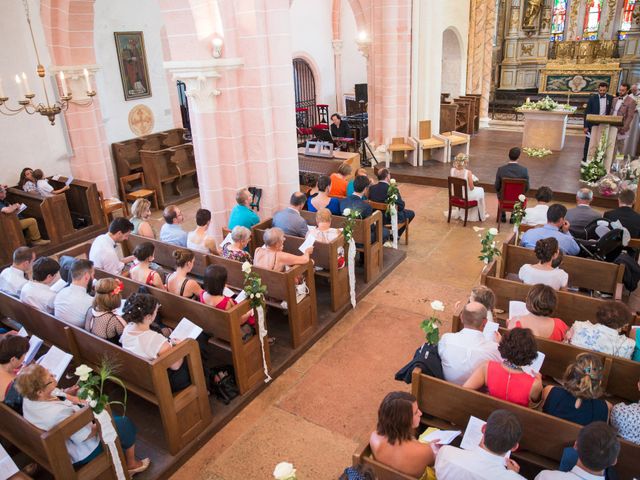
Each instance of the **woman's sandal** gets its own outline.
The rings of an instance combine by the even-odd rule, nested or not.
[[[133,469],[129,469],[128,472],[130,476],[132,476],[136,474],[141,473],[147,470],[150,465],[150,460],[149,458],[145,458],[141,460],[142,465],[139,467]]]

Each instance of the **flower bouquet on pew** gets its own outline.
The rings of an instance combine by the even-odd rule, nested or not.
[[[88,404],[97,415],[103,412],[107,405],[117,404],[122,406],[126,411],[127,390],[123,382],[113,374],[115,370],[108,362],[103,361],[101,365],[100,369],[97,373],[91,368],[83,364],[76,368],[74,374],[79,377],[77,384],[79,388],[78,393],[78,399],[86,400]],[[118,401],[110,401],[108,396],[104,391],[104,385],[106,381],[110,381],[121,386],[124,392],[124,398],[122,402]]]
[[[518,245],[519,228],[522,222],[526,215],[526,212],[524,206],[526,201],[526,197],[523,193],[518,196],[518,201],[514,205],[513,210],[511,215],[511,219],[513,220],[515,234],[516,236],[515,240],[515,244]]]
[[[439,341],[439,328],[442,323],[438,317],[436,312],[443,312],[445,308],[444,303],[438,300],[433,300],[430,305],[433,313],[427,318],[422,321],[420,326],[425,334],[426,343],[430,345],[437,345]]]
[[[486,265],[492,262],[494,258],[501,255],[500,251],[495,240],[496,235],[497,236],[498,232],[496,228],[490,228],[484,236],[478,234],[478,236],[482,238],[481,241],[482,248],[481,249],[481,253],[478,258]]]
[[[393,240],[393,248],[397,249],[398,239],[398,218],[397,201],[399,197],[399,192],[396,180],[395,179],[391,179],[388,187],[386,200],[385,202],[387,206],[386,210],[386,214],[390,216],[391,221]]]
[[[245,278],[243,290],[257,319],[257,324],[262,354],[263,368],[265,375],[265,383],[269,382],[271,378],[268,371],[264,346],[264,340],[268,333],[265,320],[265,310],[267,290],[267,286],[262,284],[261,279],[258,274],[252,271],[252,265],[246,261],[242,265],[242,269]]]
[[[347,251],[347,260],[350,294],[350,301],[353,308],[355,308],[356,304],[355,277],[355,262],[356,248],[355,241],[353,237],[353,232],[356,219],[361,218],[360,211],[347,208],[345,208],[342,213],[345,218],[345,223],[342,231]]]

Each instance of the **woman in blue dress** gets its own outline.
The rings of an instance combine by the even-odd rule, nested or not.
[[[332,184],[329,176],[323,175],[318,178],[318,194],[307,199],[307,209],[311,212],[316,212],[323,208],[329,209],[333,215],[339,215],[341,214],[339,198],[330,197],[328,193]]]

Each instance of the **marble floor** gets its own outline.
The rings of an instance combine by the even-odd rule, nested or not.
[[[402,184],[400,189],[408,207],[416,210],[416,219],[411,225],[410,246],[400,245],[408,254],[407,259],[291,367],[263,392],[173,475],[172,480],[228,480],[269,479],[275,465],[281,461],[293,462],[302,479],[335,480],[350,462],[352,454],[375,426],[378,404],[387,392],[394,390],[409,390],[409,386],[394,380],[394,373],[409,360],[424,338],[418,324],[430,311],[430,302],[437,299],[445,303],[443,332],[450,330],[450,321],[456,302],[465,300],[470,289],[479,282],[482,265],[477,258],[480,248],[478,235],[471,227],[480,223],[469,223],[465,229],[460,221],[447,224],[444,213],[447,203],[447,191],[441,188]],[[497,206],[495,195],[487,194],[487,210],[494,219]],[[187,214],[198,207],[193,200],[182,207]],[[508,235],[509,229],[505,225],[498,238],[503,241]],[[495,223],[488,221],[481,226],[494,227]]]

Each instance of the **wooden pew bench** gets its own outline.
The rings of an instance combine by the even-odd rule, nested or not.
[[[145,150],[143,149],[139,151],[143,171],[149,187],[156,191],[160,208],[164,208],[166,205],[164,185],[171,185],[173,195],[177,196],[181,196],[180,182],[183,177],[191,177],[195,188],[198,186],[197,177],[193,147],[192,143],[187,143],[159,150]]]
[[[63,194],[66,199],[72,219],[80,219],[87,226],[106,227],[104,217],[97,187],[97,184],[78,179],[73,179],[69,186],[71,188]],[[56,180],[50,179],[50,184],[56,189],[61,189],[69,178],[62,176]]]
[[[84,363],[97,370],[106,357],[116,368],[116,374],[125,384],[127,389],[158,407],[165,434],[165,440],[171,454],[176,454],[203,431],[210,423],[212,418],[198,345],[194,340],[187,340],[174,347],[171,352],[153,361],[147,361],[125,350],[82,329],[65,323],[48,314],[31,307],[10,296],[0,293],[0,314],[4,317],[15,320],[22,324],[30,334],[34,334],[46,342],[72,354],[76,363]],[[171,392],[167,371],[168,367],[180,359],[187,362],[192,383],[186,388],[175,394]]]
[[[358,448],[352,457],[352,465],[355,467],[361,466],[365,474],[369,474],[373,478],[377,480],[417,480],[417,477],[413,477],[403,473],[389,466],[382,463],[375,459],[368,440],[365,440]]]
[[[623,286],[622,282],[625,266],[596,260],[565,255],[560,268],[567,272],[569,276],[569,286],[612,294],[616,300],[622,299]],[[499,278],[509,278],[516,279],[521,266],[525,264],[536,264],[538,261],[533,250],[504,242],[502,251],[499,274]]]
[[[0,231],[3,233],[0,236],[0,265],[6,265],[12,263],[12,257],[13,251],[22,246],[26,246],[27,244],[22,227],[17,215],[13,214],[0,213]]]
[[[104,450],[92,460],[77,470],[73,466],[64,442],[82,428],[94,420],[93,414],[89,407],[85,407],[63,421],[50,430],[45,431],[36,427],[3,403],[0,403],[0,436],[20,450],[57,479],[73,480],[106,479],[116,479],[116,473],[106,446],[99,435]],[[116,442],[122,468],[127,478],[129,478],[123,452],[119,442]]]
[[[331,299],[331,307],[334,312],[350,302],[350,295],[348,275],[348,270],[345,262],[343,268],[338,268],[338,250],[344,247],[344,237],[340,235],[330,243],[315,242],[313,247],[314,249],[311,257],[314,262],[314,266],[322,268],[322,270],[314,270],[316,276],[328,279],[330,285]],[[263,238],[265,230],[272,227],[272,219],[267,219],[252,227],[252,238],[256,246],[263,246]],[[285,235],[284,251],[296,255],[301,255],[299,248],[304,242],[304,238],[287,235]],[[346,257],[346,248],[344,254]]]

